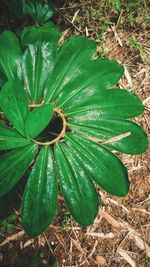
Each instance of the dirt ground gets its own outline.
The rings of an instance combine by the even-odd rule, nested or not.
[[[61,196],[59,198],[59,204],[58,213],[53,223],[45,232],[35,239],[31,238],[24,233],[20,223],[20,215],[19,211],[15,210],[17,217],[13,222],[13,230],[9,231],[0,231],[0,267],[13,266],[17,267],[32,266],[79,267],[79,266],[100,267],[106,266],[111,267],[146,267],[150,266],[150,211],[149,207],[150,199],[150,176],[149,167],[150,153],[148,152],[138,156],[119,155],[128,170],[131,185],[129,195],[124,198],[120,198],[110,195],[98,188],[102,198],[102,205],[99,210],[99,213],[93,224],[89,228],[84,228],[77,224],[71,217]],[[97,55],[100,57],[108,57],[118,60],[125,68],[125,75],[120,81],[118,86],[127,90],[134,92],[141,97],[145,105],[145,113],[134,120],[143,126],[149,136],[150,132],[150,63],[150,37],[149,18],[150,2],[142,0],[130,1],[121,1],[121,9],[113,4],[120,1],[106,1],[82,0],[80,1],[57,1],[57,5],[55,22],[63,33],[61,38],[61,42],[72,35],[86,35],[87,37],[96,39],[97,43]],[[18,26],[18,22],[6,14],[1,18],[0,29],[7,27],[12,29]]]

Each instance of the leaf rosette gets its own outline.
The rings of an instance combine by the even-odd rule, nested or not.
[[[100,202],[100,197],[96,191],[94,182],[109,193],[118,196],[126,196],[129,190],[129,182],[126,168],[118,157],[112,153],[110,149],[133,155],[142,153],[147,150],[148,142],[147,137],[143,129],[138,125],[130,120],[143,112],[144,108],[140,99],[134,94],[125,90],[113,87],[123,75],[124,69],[116,61],[108,59],[99,59],[95,57],[96,51],[96,42],[81,36],[70,38],[60,46],[57,31],[52,24],[48,23],[41,27],[35,26],[25,28],[20,36],[20,40],[10,31],[3,32],[0,37],[0,62],[1,108],[5,118],[0,125],[0,149],[5,152],[1,157],[0,174],[0,196],[4,195],[14,187],[29,167],[30,173],[24,192],[22,207],[22,224],[27,233],[31,235],[38,235],[51,223],[55,215],[57,207],[58,185],[70,212],[74,219],[83,226],[91,224],[97,215]]]

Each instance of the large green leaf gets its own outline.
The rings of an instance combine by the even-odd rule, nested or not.
[[[66,145],[61,143],[56,143],[55,149],[56,163],[59,175],[60,187],[69,210],[75,220],[82,225],[86,226],[92,223],[97,214],[99,205],[98,195],[93,184],[90,176],[82,163],[78,158]]]
[[[29,140],[25,138],[16,131],[16,130],[9,127],[1,123],[0,124],[0,150],[3,150],[16,148],[25,146],[29,144],[30,144],[30,140]]]
[[[23,75],[27,91],[32,102],[36,103],[40,101],[43,95],[43,91],[47,80],[51,75],[53,69],[57,51],[58,31],[49,22],[43,26],[39,27],[40,26],[33,26],[25,29],[22,34],[22,43],[25,48],[25,51],[23,55]]]
[[[56,212],[57,200],[57,183],[55,173],[53,154],[52,150],[48,146],[44,146],[41,150],[36,160],[35,164],[33,168],[26,186],[23,199],[22,214],[22,223],[27,233],[31,235],[37,235],[44,231],[47,226],[51,223]]]
[[[112,153],[104,147],[101,145],[89,140],[74,134],[70,133],[67,133],[65,139],[66,142],[69,146],[71,151],[72,151],[79,156],[78,157],[92,177],[96,183],[109,193],[110,193],[117,196],[124,196],[128,193],[129,189],[129,184],[127,172],[126,168],[124,166],[119,158],[118,158]]]
[[[43,131],[49,123],[52,117],[53,113],[53,104],[46,104],[41,106],[40,106],[36,108],[31,112],[30,112],[25,124],[25,131],[27,136],[33,138],[35,137]]]
[[[86,101],[90,102],[95,99],[99,99],[104,90],[108,88],[108,89],[118,81],[122,76],[124,72],[124,68],[117,63],[117,61],[106,59],[86,60],[86,54],[85,59],[81,59],[77,67],[72,69],[69,76],[65,81],[63,91],[59,95],[57,101],[57,106],[61,107],[62,109],[66,109],[68,112],[68,109],[74,108],[79,105],[83,106]]]
[[[31,16],[34,20],[35,21],[41,23],[39,22],[43,22],[43,23],[49,19],[54,15],[55,10],[54,6],[51,1],[48,1],[48,3],[42,0],[26,0],[26,4],[25,9],[26,9],[26,13]]]
[[[0,97],[1,103],[1,107],[5,114],[8,119],[19,132],[23,135],[25,135],[24,128],[25,122],[28,116],[28,103],[26,93],[23,86],[20,81],[10,80],[3,86],[1,93],[1,99]]]
[[[63,44],[59,50],[57,59],[51,76],[46,85],[45,89],[44,98],[46,102],[50,102],[56,98],[64,88],[64,86],[72,80],[78,72],[79,69],[79,72],[82,64],[83,66],[83,62],[87,62],[91,59],[94,54],[96,49],[96,45],[95,41],[91,40],[88,39],[82,36],[78,37],[73,37],[69,39]]]
[[[24,49],[28,46],[27,45],[33,44],[39,41],[42,42],[50,42],[52,39],[53,38],[49,35],[54,35],[53,37],[56,39],[55,42],[58,41],[58,37],[59,33],[57,28],[55,27],[54,23],[50,22],[48,22],[41,26],[37,25],[35,25],[24,27],[20,35],[21,43]],[[57,42],[56,45],[57,47]]]
[[[43,22],[43,23],[52,17],[54,14],[55,9],[54,6],[50,0],[49,0],[46,2],[43,0],[6,0],[2,0],[4,3],[13,14],[14,15],[19,18],[22,19],[25,15],[29,15],[37,22]]]
[[[5,74],[3,73],[1,69],[0,70],[0,90],[1,88],[7,80],[7,78]]]
[[[8,79],[12,79],[21,78],[21,71],[22,73],[21,66],[21,50],[19,42],[16,36],[13,32],[7,30],[0,34],[0,69]]]
[[[142,153],[146,151],[148,147],[148,139],[144,130],[138,125],[137,124],[130,121],[118,118],[98,117],[94,117],[94,112],[92,116],[90,116],[82,115],[74,120],[70,120],[69,123],[70,128],[74,129],[75,131],[76,132],[81,134],[85,136],[101,139],[101,141],[105,140],[109,140],[109,142],[104,144],[107,146],[124,153],[134,155]],[[117,137],[117,139],[112,141],[108,139],[115,138],[113,137]]]
[[[131,118],[143,113],[144,109],[144,107],[141,101],[136,95],[125,90],[117,89],[111,89],[106,91],[101,92],[100,91],[98,95],[92,96],[86,95],[81,98],[80,97],[75,95],[74,100],[67,108],[66,111],[66,116],[75,118],[81,115],[87,117],[92,118],[92,117],[94,113],[94,118],[98,118],[102,116],[126,118]],[[84,97],[84,101],[83,103],[83,99]]]
[[[1,161],[0,168],[0,197],[4,195],[10,191],[23,175],[31,163],[37,151],[37,145],[29,145],[23,148],[19,148],[10,152],[5,154],[5,155],[0,157],[0,163]]]

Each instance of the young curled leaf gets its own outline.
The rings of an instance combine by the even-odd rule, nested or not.
[[[42,132],[46,127],[49,123],[52,117],[53,113],[53,104],[46,104],[35,108],[34,110],[30,112],[25,123],[25,132],[27,137],[34,138]]]

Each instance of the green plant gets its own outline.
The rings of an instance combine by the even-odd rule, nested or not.
[[[139,52],[139,54],[141,58],[143,61],[143,62],[148,63],[150,63],[150,55],[149,55],[145,53],[143,45],[139,43],[135,37],[132,37],[127,40],[127,44],[132,48]]]
[[[130,1],[126,3],[123,4],[127,7],[129,7],[130,10],[136,11],[140,11],[142,7],[142,4],[144,4],[144,0],[137,0],[133,1]]]
[[[1,231],[5,231],[8,230],[6,231],[11,232],[14,228],[14,223],[13,225],[14,222],[17,218],[18,217],[14,214],[10,215],[7,219],[0,219],[0,233]]]
[[[54,6],[52,2],[48,0],[49,1],[39,0],[18,0],[20,1],[12,0],[2,0],[4,3],[13,14],[17,17],[21,18],[27,15],[31,16],[35,22],[41,23],[45,22],[53,16],[55,11]]]
[[[100,199],[92,180],[109,193],[118,196],[124,196],[128,193],[129,185],[127,170],[118,157],[109,150],[113,149],[128,154],[138,154],[146,151],[148,143],[147,137],[144,131],[140,126],[129,120],[143,112],[144,108],[140,99],[135,95],[125,90],[111,88],[123,76],[124,70],[116,61],[107,59],[95,59],[96,43],[82,36],[69,38],[58,50],[58,31],[48,22],[43,26],[34,26],[25,28],[20,37],[20,42],[12,32],[6,31],[1,34],[0,43],[0,57],[1,83],[2,89],[0,97],[1,108],[6,118],[0,125],[0,150],[6,151],[0,158],[0,196],[5,195],[21,178],[27,169],[31,170],[23,196],[22,213],[22,224],[27,233],[31,235],[38,235],[50,224],[56,213],[58,191],[57,186],[58,182],[69,210],[74,219],[82,225],[86,226],[92,223],[98,212]]]
[[[126,2],[123,4],[125,9],[125,16],[127,13],[127,19],[131,26],[132,27],[138,27],[138,23],[139,19],[143,20],[142,19],[143,14],[147,14],[147,10],[145,1],[143,0],[135,0],[137,1],[132,1]]]
[[[108,3],[111,7],[112,5],[112,9],[117,10],[115,11],[120,12],[121,8],[121,5],[120,0],[109,0]]]
[[[136,25],[136,18],[133,12],[130,12],[128,15],[128,19],[130,23],[131,27],[137,26]]]

